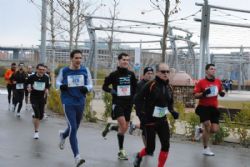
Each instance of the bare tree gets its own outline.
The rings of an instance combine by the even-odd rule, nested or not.
[[[169,16],[172,14],[177,13],[179,9],[178,10],[178,5],[180,2],[180,0],[173,0],[174,2],[174,7],[171,11],[170,8],[171,4],[171,0],[150,0],[151,3],[153,8],[158,9],[160,11],[164,18],[163,36],[162,41],[162,62],[167,62],[168,59],[166,53],[167,43],[166,38],[167,40],[168,28],[168,24]]]
[[[115,17],[116,19],[119,13],[117,12],[117,8],[120,2],[120,0],[113,0],[114,4],[113,2],[113,7],[112,11],[110,7],[109,9],[110,15],[112,19],[111,22],[111,32],[109,37],[108,35],[108,47],[111,59],[111,71],[114,63],[114,58],[113,49],[112,51],[113,45],[114,31],[113,31],[115,23]]]

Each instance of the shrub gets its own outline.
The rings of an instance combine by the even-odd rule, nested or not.
[[[86,97],[85,107],[84,116],[85,114],[85,119],[90,122],[97,122],[96,113],[95,111],[92,111],[91,102],[93,99],[93,93],[88,93]]]
[[[107,120],[107,119],[110,115],[111,117],[112,107],[112,97],[110,93],[106,93],[106,91],[103,95],[103,100],[105,104],[105,110],[103,116],[103,118],[106,122]]]
[[[214,144],[219,144],[224,142],[224,138],[229,136],[229,130],[225,125],[221,124],[219,129],[216,133],[211,136],[212,142]]]
[[[49,109],[54,112],[56,113],[63,114],[64,114],[64,113],[60,97],[60,92],[57,90],[53,88],[51,88],[49,93],[48,100],[48,106],[47,104],[48,109]]]
[[[249,131],[250,121],[250,105],[248,104],[244,104],[243,107],[243,109],[235,115],[234,119],[235,123],[235,130],[234,132],[239,136],[240,144],[242,144],[244,146],[249,147],[250,145],[250,136],[248,132]]]
[[[194,113],[188,113],[188,115],[187,120],[185,128],[186,133],[185,134],[187,138],[188,136],[188,138],[193,140],[194,139],[195,131],[195,126],[199,125],[200,123],[199,117]]]

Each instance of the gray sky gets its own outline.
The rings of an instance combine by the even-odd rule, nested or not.
[[[39,45],[40,33],[40,10],[32,4],[27,1],[29,0],[0,0],[0,18],[1,22],[0,31],[0,45],[5,46],[24,46]],[[242,28],[235,28],[223,26],[217,26],[211,25],[210,40],[210,45],[246,45],[250,46],[250,29]],[[123,18],[137,20],[142,20],[150,22],[162,22],[162,17],[159,13],[159,11],[146,12],[143,16],[140,11],[151,9],[149,0],[121,0],[118,8],[120,12],[119,18]],[[250,14],[244,14],[226,11],[217,11],[212,13],[212,19],[219,20],[242,23],[250,25]],[[193,14],[201,8],[196,6],[195,7],[195,2],[203,2],[203,0],[180,0],[182,1],[180,6],[181,10],[178,14],[171,16],[170,20],[175,20]],[[249,0],[209,0],[210,4],[240,9],[249,10],[250,2]],[[194,36],[193,40],[199,42],[200,23],[194,22],[192,16],[188,20],[171,22],[171,25],[179,26],[179,27],[187,29],[192,32],[194,32]],[[152,39],[152,37],[146,37],[124,34],[117,34],[116,37],[125,40],[134,40],[132,39],[143,40]],[[142,31],[162,33],[160,29],[146,28],[144,29],[133,29]],[[104,9],[100,11],[95,15],[108,16],[107,11]],[[112,0],[101,0],[105,3],[109,4]],[[105,37],[105,34],[99,32],[98,36]],[[199,12],[196,17],[200,16]],[[41,0],[33,0],[39,2]]]

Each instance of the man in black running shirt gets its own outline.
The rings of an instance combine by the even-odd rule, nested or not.
[[[123,150],[124,134],[126,133],[130,119],[131,112],[133,103],[133,97],[136,91],[136,85],[137,81],[134,73],[133,72],[128,70],[129,64],[129,55],[125,53],[121,53],[118,57],[118,65],[117,70],[111,73],[106,77],[103,85],[103,89],[104,91],[112,94],[112,113],[111,115],[113,120],[117,120],[118,124],[118,129],[117,126],[113,127],[110,127],[110,123],[109,125],[108,123],[102,134],[104,138],[106,136],[109,130],[118,130],[118,134],[117,135],[119,147],[118,158],[122,160],[128,160],[127,155],[124,149]],[[108,87],[112,84],[112,88]]]

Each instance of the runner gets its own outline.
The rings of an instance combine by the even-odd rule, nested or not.
[[[73,50],[70,55],[71,64],[67,67],[61,69],[57,78],[56,83],[57,87],[61,89],[61,99],[63,106],[65,115],[68,125],[67,129],[63,131],[59,131],[59,135],[60,139],[59,148],[64,149],[65,140],[69,135],[69,139],[72,151],[74,155],[76,167],[78,167],[86,161],[80,156],[78,145],[77,133],[81,120],[83,116],[84,108],[85,104],[86,94],[93,89],[92,80],[91,75],[87,67],[81,66],[82,56],[82,52],[79,50]]]
[[[118,55],[118,66],[117,70],[111,73],[106,77],[103,85],[103,89],[104,91],[112,94],[112,118],[113,120],[117,120],[118,124],[118,128],[117,126],[112,126],[108,123],[102,133],[102,136],[105,137],[110,130],[113,130],[118,131],[117,135],[119,147],[118,158],[122,160],[127,160],[127,154],[123,147],[124,139],[124,134],[126,133],[130,119],[131,112],[133,103],[133,97],[135,93],[136,89],[136,81],[135,74],[131,71],[128,70],[130,57],[127,53],[122,53]],[[112,88],[109,88],[110,85],[112,85]]]
[[[140,92],[147,82],[153,79],[154,71],[152,67],[147,67],[145,68],[144,69],[143,74],[143,78],[142,80],[138,82],[137,87],[136,93]],[[129,133],[132,134],[135,129],[137,128],[142,130],[142,138],[144,145],[146,145],[145,132],[144,128],[142,124],[136,124],[136,125],[131,122],[130,123]],[[138,117],[141,123],[141,118],[140,114],[141,112],[137,110],[140,110],[136,108],[136,114]]]
[[[156,76],[154,80],[147,83],[140,92],[137,93],[135,97],[135,102],[138,113],[139,112],[141,123],[145,128],[146,138],[146,146],[141,151],[137,153],[134,163],[133,162],[134,167],[140,167],[142,159],[145,155],[153,155],[155,148],[155,144],[156,134],[158,134],[161,145],[161,150],[159,154],[158,161],[158,167],[163,167],[167,159],[169,152],[169,148],[170,144],[169,141],[170,137],[169,128],[168,122],[166,116],[170,112],[174,118],[174,119],[178,119],[179,113],[174,111],[173,106],[173,91],[169,83],[169,75],[170,73],[168,64],[162,63],[157,65],[156,66]]]
[[[9,112],[11,109],[11,103],[13,104],[13,94],[12,97],[12,101],[11,101],[11,97],[13,84],[10,80],[10,78],[12,75],[16,70],[16,63],[12,63],[11,65],[11,69],[9,69],[5,72],[4,77],[6,82],[6,86],[8,94],[8,105],[9,103],[8,108]]]
[[[21,62],[18,66],[18,71],[15,72],[10,78],[13,84],[13,93],[14,97],[13,104],[14,105],[13,112],[17,111],[16,112],[16,116],[19,117],[20,117],[20,112],[22,107],[24,96],[24,92],[26,88],[25,86],[26,86],[25,84],[28,78],[28,76],[26,72],[24,70],[24,64],[22,63]]]
[[[27,83],[28,85],[27,89],[29,93],[30,91],[30,99],[34,113],[33,117],[34,131],[35,131],[34,135],[34,139],[39,139],[39,134],[40,120],[42,120],[44,115],[44,109],[45,101],[45,97],[48,92],[49,84],[49,79],[45,74],[45,67],[43,64],[39,64],[36,66],[36,70],[37,72],[29,77]]]
[[[211,133],[216,133],[219,129],[219,120],[220,114],[218,110],[218,100],[217,98],[218,94],[222,97],[226,96],[225,95],[222,84],[220,80],[215,78],[216,69],[214,64],[207,64],[205,68],[206,72],[206,76],[205,78],[200,80],[196,85],[194,89],[194,95],[196,99],[199,99],[199,103],[195,110],[196,114],[200,117],[200,122],[201,122],[203,126],[203,130],[196,128],[196,136],[200,132],[204,133],[202,134],[203,144],[204,148],[202,153],[205,155],[210,156],[214,156],[214,153],[209,149],[208,144]]]
[[[51,77],[50,72],[48,68],[49,67],[45,65],[45,76],[46,74],[49,79],[49,89],[50,91],[51,83]],[[45,100],[45,108],[46,108],[49,91],[48,93],[47,95],[46,93]],[[48,115],[45,109],[44,114],[44,119],[47,119],[48,117]]]

